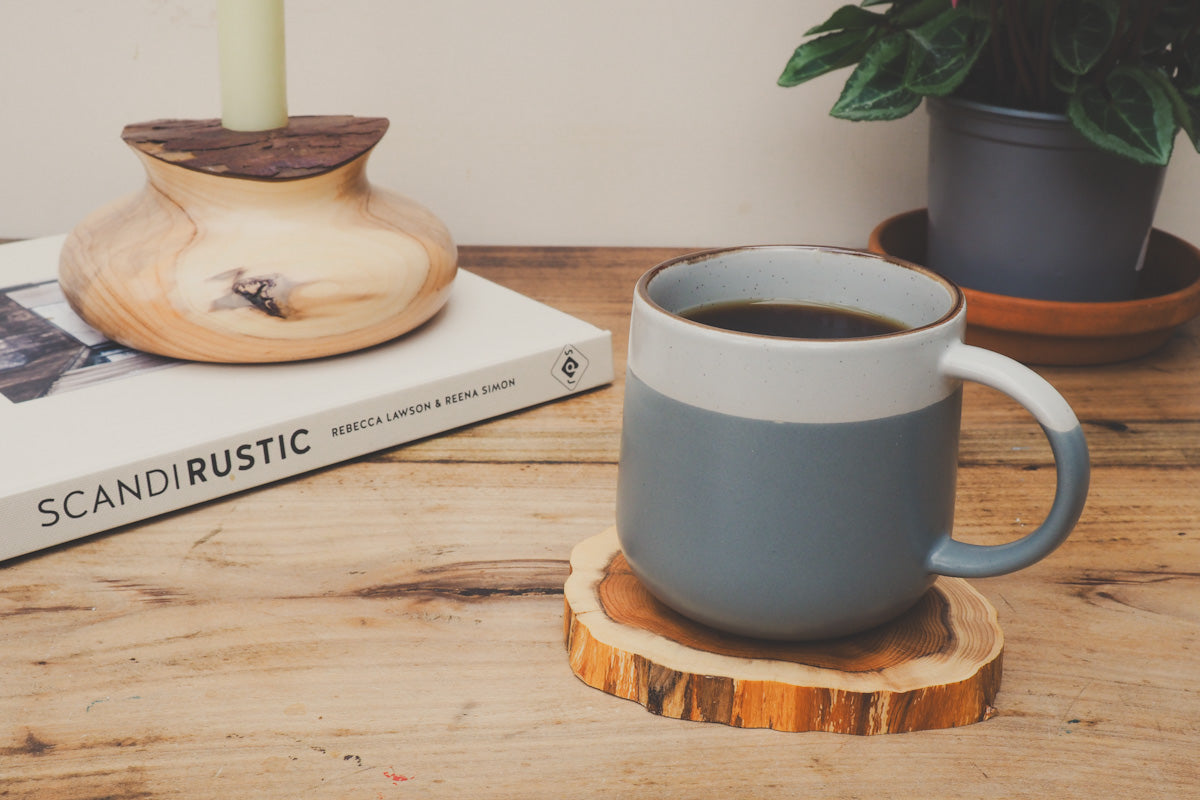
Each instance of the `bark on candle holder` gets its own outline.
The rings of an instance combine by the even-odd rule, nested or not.
[[[83,319],[113,340],[137,349],[183,359],[220,362],[292,361],[346,352],[390,340],[426,322],[446,301],[456,269],[456,249],[450,233],[434,215],[411,200],[371,185],[366,176],[367,155],[387,130],[387,119],[344,116],[291,117],[287,128],[243,133],[222,128],[219,120],[162,120],[126,126],[121,137],[136,152],[148,175],[143,190],[91,213],[66,239],[60,262],[60,284],[70,304]]]

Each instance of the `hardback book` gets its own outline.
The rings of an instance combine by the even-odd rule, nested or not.
[[[389,343],[343,355],[301,362],[227,365],[179,361],[133,351],[107,340],[73,313],[58,287],[56,273],[63,236],[0,245],[0,561],[547,401],[568,397],[613,381],[612,334],[460,268],[445,308],[425,325]]]

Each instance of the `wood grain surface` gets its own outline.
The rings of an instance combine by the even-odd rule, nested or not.
[[[1019,574],[971,582],[996,607],[1005,636],[1004,675],[995,717],[983,724],[880,738],[740,729],[660,717],[589,687],[572,674],[562,642],[564,580],[572,547],[612,524],[623,383],[251,491],[0,566],[0,796],[7,798],[441,798],[972,797],[1195,797],[1200,779],[1200,332],[1199,320],[1183,328],[1163,349],[1135,362],[1088,368],[1038,368],[1071,402],[1087,430],[1094,464],[1091,498],[1075,534],[1048,559]],[[993,544],[1024,533],[1049,508],[1053,479],[1049,449],[1025,411],[989,389],[966,387],[957,516],[959,538]],[[460,265],[613,331],[619,374],[623,368],[632,285],[643,270],[684,249],[463,247]]]

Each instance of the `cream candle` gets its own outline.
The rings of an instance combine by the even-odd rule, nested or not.
[[[267,130],[287,126],[287,119],[284,17],[283,0],[217,0],[222,114],[222,124],[226,129],[241,131]]]

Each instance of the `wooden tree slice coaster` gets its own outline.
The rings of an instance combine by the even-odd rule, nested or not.
[[[691,621],[656,601],[632,573],[619,547],[615,527],[578,544],[571,555],[571,574],[565,585],[564,635],[572,671],[589,686],[639,703],[654,713],[674,718],[789,731],[823,731],[863,735],[955,727],[989,719],[995,712],[992,704],[1001,682],[1003,638],[994,607],[964,580],[941,578],[915,607],[893,622],[855,636],[816,642],[777,642],[726,635]]]

